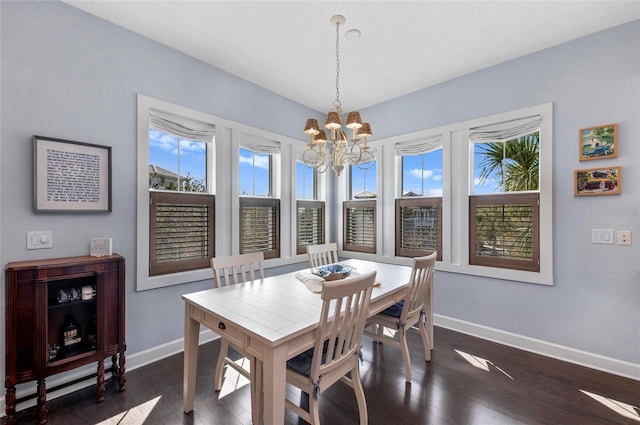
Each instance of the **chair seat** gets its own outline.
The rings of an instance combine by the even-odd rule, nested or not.
[[[404,300],[401,300],[401,301],[391,306],[379,313],[391,317],[400,318],[404,304]]]
[[[313,347],[308,350],[292,358],[287,361],[287,367],[302,375],[306,376],[310,376],[311,366],[313,358],[314,353],[314,349]],[[324,364],[326,359],[326,354],[328,347],[328,340],[324,342],[321,364]]]

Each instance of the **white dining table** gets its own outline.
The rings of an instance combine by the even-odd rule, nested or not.
[[[254,424],[279,425],[284,424],[285,408],[286,361],[312,347],[319,319],[322,302],[319,294],[313,293],[292,272],[251,282],[186,294],[182,297],[185,302],[185,320],[183,401],[184,413],[193,411],[195,390],[200,325],[204,325],[241,350],[241,354],[252,359],[251,379],[252,419]],[[369,317],[400,301],[404,296],[411,272],[411,267],[350,259],[339,263],[352,266],[359,273],[376,270],[377,274],[370,304]]]

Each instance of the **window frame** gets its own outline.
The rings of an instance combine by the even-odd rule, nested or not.
[[[293,152],[301,146],[306,145],[304,141],[222,118],[144,95],[137,93],[137,141],[136,196],[136,234],[134,238],[136,258],[135,264],[136,292],[211,279],[211,267],[196,270],[153,276],[149,274],[149,111],[153,109],[213,124],[216,128],[214,149],[211,149],[211,176],[206,176],[211,188],[211,193],[215,195],[215,255],[235,255],[239,253],[239,217],[238,174],[239,148],[250,138],[273,140],[280,142],[280,154],[274,155],[272,167],[273,176],[272,187],[273,196],[280,199],[280,258],[265,260],[265,269],[293,264],[302,262],[306,258],[295,253],[295,195],[280,196],[290,192],[295,174]]]
[[[150,206],[149,211],[150,215],[149,222],[149,276],[157,276],[206,268],[210,267],[210,257],[215,255],[215,195],[204,193],[172,191],[160,191],[152,190],[149,192]],[[214,236],[207,241],[207,252],[211,255],[206,258],[176,262],[158,263],[154,260],[156,252],[155,233],[157,221],[152,219],[155,216],[157,209],[153,206],[162,200],[167,203],[196,203],[207,206],[208,219],[207,228],[207,234]]]
[[[359,200],[343,201],[343,251],[358,252],[373,254],[377,254],[377,239],[378,217],[376,205],[377,204],[376,199],[372,199],[368,200]],[[373,242],[372,246],[352,244],[348,242],[349,238],[347,236],[348,211],[352,209],[361,209],[363,208],[371,208],[373,212],[373,234],[372,236]]]
[[[469,263],[473,265],[490,267],[494,267],[536,272],[540,271],[540,244],[539,221],[539,192],[507,192],[488,195],[486,194],[470,196],[469,209]],[[475,207],[481,205],[512,205],[515,204],[527,204],[532,205],[532,255],[530,261],[518,260],[497,257],[476,255],[476,223],[474,211]]]
[[[270,229],[275,234],[274,241],[274,249],[262,251],[264,255],[264,260],[280,258],[281,246],[281,234],[280,230],[281,226],[281,214],[280,199],[268,197],[257,197],[239,196],[239,214],[240,218],[239,223],[239,253],[242,254],[249,253],[258,251],[251,250],[245,251],[243,243],[243,231],[242,208],[266,208],[275,209],[274,228]]]
[[[401,212],[401,208],[406,207],[437,207],[438,213],[438,228],[437,243],[435,249],[437,253],[436,261],[442,261],[442,197],[403,197],[396,199],[395,206],[395,256],[400,257],[416,257],[428,255],[431,250],[425,249],[414,249],[402,248],[401,243],[402,227]]]
[[[553,104],[550,102],[421,130],[414,132],[371,141],[368,145],[375,150],[378,163],[378,189],[377,205],[378,225],[377,229],[378,255],[339,251],[339,255],[375,261],[382,259],[386,262],[411,266],[411,259],[395,256],[395,226],[384,226],[395,214],[395,201],[401,188],[400,174],[402,170],[395,148],[397,144],[414,143],[440,135],[443,150],[442,241],[442,259],[436,263],[438,271],[485,277],[517,282],[550,285],[554,285],[553,261]],[[539,192],[540,271],[536,272],[474,265],[469,263],[469,199],[473,182],[473,171],[471,167],[472,144],[469,135],[472,128],[534,116],[540,115]],[[348,200],[350,195],[348,183],[344,180],[339,182],[338,200]],[[394,173],[382,176],[382,170]]]
[[[306,247],[310,245],[320,244],[325,244],[326,222],[326,209],[324,201],[312,200],[304,200],[298,199],[296,202],[296,254],[302,255],[306,255]],[[319,238],[315,239],[311,244],[307,245],[302,245],[300,242],[300,218],[299,213],[300,209],[312,209],[320,211],[319,216],[320,221],[318,234]],[[317,223],[313,223],[313,227],[317,225]]]

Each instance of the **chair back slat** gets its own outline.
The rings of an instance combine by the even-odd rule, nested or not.
[[[437,253],[434,252],[426,256],[414,258],[412,270],[408,288],[400,318],[401,323],[405,323],[410,319],[420,314],[424,309],[424,305],[427,300],[433,285],[433,277]]]
[[[311,268],[314,268],[323,265],[330,264],[338,262],[337,243],[326,243],[328,244],[312,245],[307,246],[307,252],[309,260],[309,264]]]
[[[264,256],[262,252],[256,252],[254,253],[242,254],[233,256],[221,257],[213,257],[211,260],[211,267],[213,271],[215,288],[218,288],[235,284],[256,280],[256,271],[257,269],[259,279],[264,279],[264,269],[263,264],[264,260]]]
[[[353,278],[327,282],[323,284],[322,296],[323,304],[314,347],[314,356],[312,360],[310,377],[313,382],[318,382],[321,376],[325,375],[349,362],[353,361],[360,348],[375,278],[376,270]],[[326,343],[327,347],[324,362],[322,354]]]

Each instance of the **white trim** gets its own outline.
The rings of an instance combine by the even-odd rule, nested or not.
[[[291,155],[291,147],[303,145],[301,141],[225,119],[143,95],[137,94],[137,233],[136,290],[140,291],[213,278],[210,268],[157,276],[149,276],[149,220],[148,187],[149,146],[148,141],[149,117],[150,108],[214,125],[216,129],[214,148],[210,159],[215,166],[211,180],[212,188],[211,193],[216,193],[216,212],[215,227],[216,241],[215,252],[218,256],[238,254],[239,250],[239,231],[238,160],[241,137],[252,137],[258,140],[277,141],[281,148],[281,154],[274,155],[273,168],[273,197],[281,200],[281,258],[265,261],[265,268],[281,266],[301,262],[303,257],[295,254],[295,245],[291,246],[290,211],[292,202],[295,206],[295,192],[289,195],[296,182],[285,181],[282,176],[289,176],[291,172],[284,169],[292,166]]]
[[[165,358],[184,351],[184,337],[126,357],[126,365],[125,378],[127,373]],[[54,388],[95,373],[95,365],[91,364],[75,369],[71,372],[53,376],[47,380],[47,387]],[[16,406],[16,413],[37,405],[37,390],[35,382],[18,386],[16,393],[16,398],[31,397]],[[47,402],[72,393],[81,389],[96,385],[96,378],[88,378],[52,392],[46,391]],[[204,331],[200,332],[199,343],[201,345],[219,338],[217,334],[206,328]],[[6,394],[0,398],[0,417],[6,416]],[[111,377],[111,373],[105,368],[105,382]]]
[[[441,315],[434,314],[434,325],[504,345],[609,373],[638,381],[640,381],[640,364],[615,359],[536,339]],[[184,339],[181,338],[126,357],[126,373],[184,351]],[[93,373],[95,366],[88,365],[81,368],[74,369],[73,373],[61,374],[48,381],[48,386],[55,387]],[[47,392],[47,397],[49,401],[95,384],[95,379],[89,379],[53,392]],[[35,396],[16,407],[18,412],[36,405],[36,384],[32,384],[19,390],[16,397],[20,398],[29,395]],[[200,332],[199,342],[200,346],[220,337],[209,329]],[[0,417],[5,416],[5,396],[0,399]],[[105,380],[111,375],[107,374]]]
[[[620,360],[533,338],[449,317],[435,314],[433,323],[438,326],[515,348],[597,370],[640,381],[640,364]]]
[[[339,256],[399,264],[405,264],[405,259],[395,256],[395,228],[382,223],[394,223],[394,206],[399,184],[398,171],[392,180],[386,174],[383,182],[382,170],[397,170],[396,145],[421,140],[441,134],[443,154],[443,185],[442,204],[443,226],[442,232],[443,246],[442,261],[437,262],[435,270],[550,286],[554,284],[553,268],[553,166],[552,162],[553,146],[553,103],[547,103],[529,107],[378,140],[370,142],[370,148],[376,149],[378,194],[377,201],[377,255],[339,250]],[[469,139],[469,128],[534,116],[541,116],[540,131],[541,148],[540,153],[540,221],[539,225],[540,237],[540,272],[535,272],[469,265],[469,197],[473,175],[470,158],[472,144]],[[349,199],[349,188],[345,179],[340,179],[338,189],[338,228],[342,230],[342,202]],[[338,238],[341,248],[343,244],[342,231]]]

